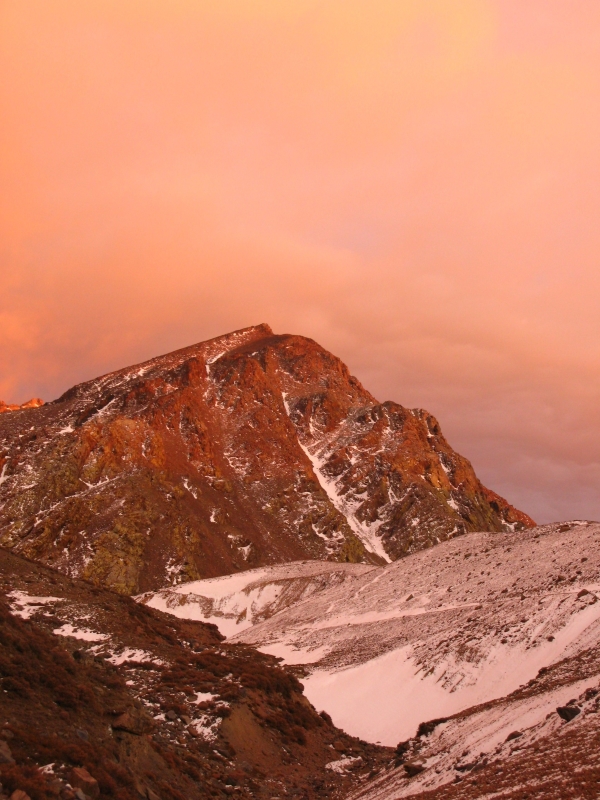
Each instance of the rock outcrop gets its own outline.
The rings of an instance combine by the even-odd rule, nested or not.
[[[39,398],[33,398],[28,401],[20,405],[18,404],[8,404],[1,400],[0,401],[0,413],[2,413],[24,409],[31,408],[37,408],[44,405],[44,401]]]
[[[3,415],[0,420],[0,543],[29,557],[125,593],[151,590],[173,583],[221,575],[257,566],[314,558],[353,562],[382,563],[469,531],[508,531],[533,526],[533,521],[480,483],[469,462],[448,445],[435,418],[421,409],[407,409],[393,402],[379,403],[338,359],[307,337],[274,334],[265,324],[223,336],[78,385],[53,402]]]

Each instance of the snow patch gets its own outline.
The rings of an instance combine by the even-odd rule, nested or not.
[[[337,488],[337,481],[331,479],[326,476],[323,469],[326,459],[312,451],[298,439],[298,444],[310,461],[315,475],[320,485],[334,506],[345,518],[350,528],[369,551],[379,556],[389,563],[392,561],[385,551],[381,539],[377,532],[381,522],[372,523],[361,523],[356,516],[356,508],[358,504],[349,500],[341,495]],[[282,392],[282,399],[288,418],[291,411],[287,393]],[[312,422],[310,426],[311,433],[313,433]],[[317,534],[324,538],[321,534]]]
[[[65,623],[60,627],[53,630],[53,634],[67,637],[71,637],[77,639],[91,642],[102,641],[108,639],[108,635],[95,632],[88,629],[80,628],[81,629],[75,628],[71,623]]]
[[[459,512],[460,510],[458,505],[454,499],[454,498],[450,497],[447,501],[448,506],[449,506],[455,511]]]
[[[210,693],[196,692],[196,699],[192,702],[195,704],[199,704],[205,702],[210,702],[216,699],[218,696]]]
[[[372,566],[360,564],[343,564],[332,562],[306,561],[254,569],[227,576],[184,583],[155,592],[140,595],[135,599],[149,606],[183,619],[201,620],[215,624],[224,636],[233,636],[278,612],[282,608],[325,588],[332,582],[339,583],[339,576],[361,575],[372,570]],[[247,553],[249,546],[239,548]]]
[[[336,509],[345,517],[351,529],[362,542],[369,551],[383,558],[389,564],[391,560],[384,548],[381,539],[377,534],[378,524],[362,523],[356,518],[354,504],[338,493],[336,481],[327,477],[323,471],[325,460],[310,452],[308,448],[299,442],[300,446],[311,462],[315,474],[319,483]]]
[[[184,478],[182,482],[185,489],[196,499],[198,499],[198,494],[196,488],[190,485],[188,478]]]
[[[347,772],[347,770],[352,768],[353,765],[361,760],[359,757],[346,757],[341,759],[327,763],[325,766],[326,769],[333,771],[339,774],[343,774]]]
[[[0,485],[1,485],[6,481],[8,480],[8,476],[6,475],[7,467],[7,463],[5,463],[2,468],[2,470],[0,474]]]
[[[453,658],[437,663],[431,671],[415,663],[411,646],[402,647],[358,666],[339,671],[319,671],[304,680],[305,693],[314,706],[326,709],[336,725],[353,735],[368,740],[393,745],[414,735],[419,723],[425,720],[454,714],[466,708],[507,695],[535,676],[541,667],[560,659],[563,651],[588,625],[600,616],[600,610],[593,606],[578,615],[554,640],[536,648],[527,649],[523,643],[517,646],[499,645],[492,648],[486,659],[478,664],[461,664],[460,677],[449,689],[442,682],[445,675],[456,670],[457,665]]]
[[[126,648],[119,653],[113,653],[106,659],[114,665],[120,665],[127,661],[142,662],[153,661],[153,655],[143,650],[130,648]],[[159,663],[159,660],[154,660],[154,663]]]
[[[215,720],[205,715],[204,715],[199,719],[193,721],[192,726],[200,738],[201,738],[208,742],[212,742],[216,741],[221,721],[220,717]]]
[[[40,607],[49,603],[60,602],[62,598],[52,597],[41,597],[31,596],[24,592],[17,590],[13,590],[6,596],[14,600],[10,605],[10,609],[13,616],[18,616],[24,619],[29,619],[35,613],[40,610]]]

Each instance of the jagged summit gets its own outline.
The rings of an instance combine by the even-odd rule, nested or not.
[[[377,401],[334,355],[302,335],[276,335],[265,323],[231,333],[77,385],[50,404],[2,416],[0,423],[0,544],[68,572],[126,592],[146,591],[181,581],[226,574],[253,567],[307,558],[380,564],[469,531],[508,531],[533,526],[533,521],[480,483],[469,462],[448,445],[435,418],[425,411]]]
[[[96,393],[123,386],[125,381],[133,381],[137,378],[145,376],[148,378],[176,368],[183,363],[195,358],[203,359],[208,364],[228,351],[247,344],[273,336],[273,332],[269,325],[264,323],[255,326],[251,326],[153,358],[143,362],[120,369],[74,386],[53,402],[59,403],[71,400],[76,397],[87,398]]]
[[[0,413],[4,413],[23,409],[32,408],[36,408],[43,405],[44,401],[39,398],[33,398],[28,401],[22,404],[8,404],[0,399]]]

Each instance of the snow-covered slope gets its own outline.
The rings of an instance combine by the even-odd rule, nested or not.
[[[514,534],[471,533],[382,567],[328,565],[327,573],[314,563],[294,564],[235,577],[177,588],[177,616],[206,617],[219,624],[215,603],[207,610],[191,594],[218,595],[219,609],[230,609],[229,625],[222,630],[232,635],[231,617],[249,608],[253,623],[233,636],[233,640],[252,644],[292,664],[303,664],[305,692],[315,707],[328,711],[337,725],[366,740],[392,744],[414,735],[420,722],[452,714],[509,694],[534,677],[540,669],[600,643],[600,605],[595,594],[600,591],[600,524],[575,522],[545,526]],[[173,612],[164,593],[146,601]]]
[[[273,659],[250,648],[227,644],[214,626],[173,618],[109,591],[69,577],[0,548],[0,798],[75,798],[74,767],[84,767],[90,777],[76,797],[104,800],[208,800],[254,800],[276,800],[288,796],[318,800],[344,797],[361,783],[361,776],[390,763],[394,751],[357,741],[335,727],[307,703],[297,679]],[[351,772],[334,770],[329,766],[344,756],[356,766]]]
[[[442,718],[421,726],[416,736],[398,745],[396,762],[354,794],[351,800],[386,800],[390,798],[417,797],[454,798],[512,798],[597,798],[600,771],[596,758],[600,744],[600,650],[594,647],[542,670],[537,677],[507,697],[472,708],[446,720]]]
[[[216,624],[224,635],[232,636],[317,593],[338,585],[348,579],[368,573],[374,567],[361,564],[343,564],[332,562],[306,561],[257,569],[218,578],[202,580],[167,588],[161,591],[142,594],[137,599],[147,605],[185,619],[194,619]]]

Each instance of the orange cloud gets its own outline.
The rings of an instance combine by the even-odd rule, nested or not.
[[[58,0],[54,2],[5,0],[0,7],[0,336],[0,398],[18,403],[35,394],[50,399],[76,381],[235,328],[266,320],[277,330],[305,333],[341,355],[376,395],[428,408],[439,417],[452,444],[471,458],[484,479],[537,519],[600,515],[598,275],[600,186],[600,5],[594,0],[568,4],[554,0],[369,0],[289,0],[224,0],[218,3],[183,0]]]

